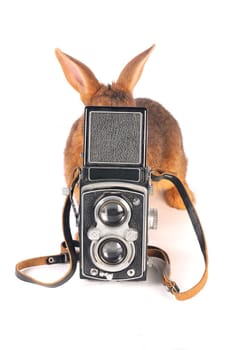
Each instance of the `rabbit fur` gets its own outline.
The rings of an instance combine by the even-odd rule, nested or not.
[[[194,196],[186,181],[187,159],[184,152],[181,131],[177,121],[173,117],[161,104],[150,99],[144,98],[133,98],[133,90],[141,75],[145,64],[154,47],[154,45],[138,55],[129,62],[122,71],[117,81],[109,85],[104,85],[99,82],[91,70],[83,63],[57,49],[54,50],[66,78],[71,85],[79,94],[84,105],[99,106],[129,106],[146,107],[148,114],[148,135],[147,166],[157,173],[164,172],[170,172],[176,175],[183,183],[192,201],[194,201]],[[65,177],[68,187],[73,179],[73,172],[76,167],[82,167],[83,160],[82,156],[83,150],[84,120],[83,115],[74,122],[68,137],[64,153],[64,167]],[[184,209],[184,204],[175,187],[169,182],[165,180],[155,184],[157,190],[162,190],[167,204],[173,208]],[[76,193],[77,201],[79,195]]]

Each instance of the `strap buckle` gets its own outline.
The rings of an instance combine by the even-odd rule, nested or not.
[[[58,255],[49,256],[47,259],[47,263],[48,265],[68,263],[70,259],[69,258],[69,254],[67,253],[62,253]]]
[[[175,294],[180,292],[180,288],[178,286],[174,281],[169,281],[171,282],[166,285],[167,289],[171,294]]]

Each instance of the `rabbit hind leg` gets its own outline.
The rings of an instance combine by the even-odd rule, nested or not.
[[[164,198],[167,204],[172,207],[178,209],[186,209],[186,208],[182,199],[176,187],[172,185],[171,186],[171,187],[165,190],[164,191]],[[195,201],[195,197],[193,193],[190,189],[186,181],[184,180],[182,180],[182,182],[188,195],[190,199],[194,204]]]
[[[180,179],[184,186],[190,199],[194,204],[195,200],[195,197],[193,193],[190,189],[186,181],[185,176],[186,178],[187,160],[186,158],[183,154],[183,156],[176,159],[173,157],[171,157],[171,161],[167,162],[167,161],[163,163],[161,167],[162,171],[163,172],[167,173],[171,173],[178,177]],[[166,180],[162,180],[158,185],[158,189],[163,191],[163,195],[166,203],[171,207],[178,209],[186,209],[183,201],[177,189],[170,181]]]

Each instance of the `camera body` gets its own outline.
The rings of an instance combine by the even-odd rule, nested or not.
[[[147,240],[149,208],[148,209],[150,171],[146,166],[147,132],[147,116],[146,109],[134,107],[86,107],[84,115],[85,121],[84,152],[84,159],[80,185],[79,233],[80,243],[80,277],[89,279],[106,280],[146,280],[147,252]]]

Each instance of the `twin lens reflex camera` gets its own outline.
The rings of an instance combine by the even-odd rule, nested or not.
[[[148,228],[153,228],[156,224],[156,211],[148,207],[149,202],[150,182],[150,171],[146,165],[147,131],[147,116],[146,109],[134,107],[127,108],[121,107],[85,107],[85,120],[83,165],[80,182],[79,233],[80,243],[80,277],[89,279],[106,280],[145,280],[147,263],[147,244]]]

